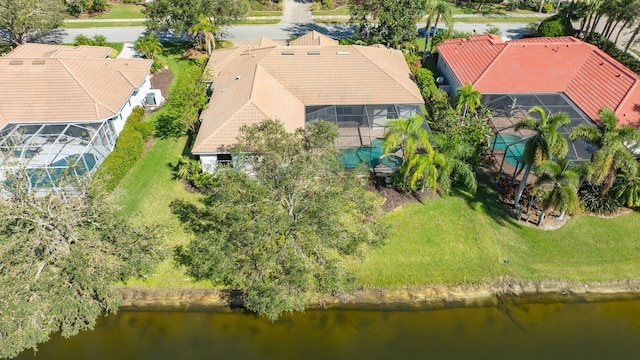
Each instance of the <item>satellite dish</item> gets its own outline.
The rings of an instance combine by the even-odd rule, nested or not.
[[[436,83],[439,84],[443,84],[444,80],[445,79],[441,76],[440,76],[436,79]]]

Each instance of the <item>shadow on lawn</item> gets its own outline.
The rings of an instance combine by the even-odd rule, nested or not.
[[[486,174],[479,172],[477,175],[478,183],[477,192],[473,194],[457,189],[452,192],[452,196],[456,196],[464,199],[469,207],[475,211],[481,211],[485,213],[501,226],[506,226],[508,222],[519,227],[520,227],[509,212],[504,207],[498,196],[493,184]]]

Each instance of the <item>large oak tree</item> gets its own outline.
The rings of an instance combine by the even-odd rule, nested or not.
[[[22,351],[48,340],[51,333],[59,333],[65,337],[93,328],[99,315],[116,311],[122,298],[112,285],[130,278],[143,275],[151,270],[164,253],[158,229],[134,226],[127,220],[116,216],[113,208],[100,196],[87,192],[82,184],[76,183],[76,189],[57,194],[44,192],[33,184],[43,184],[45,178],[33,170],[20,169],[0,182],[0,302],[0,358],[15,356]],[[60,179],[55,179],[58,184],[65,188]]]
[[[4,41],[14,45],[19,45],[43,35],[60,26],[65,14],[65,9],[64,2],[60,0],[0,0],[0,41]]]
[[[210,280],[215,284],[244,291],[244,303],[247,308],[274,320],[283,312],[302,311],[314,295],[331,293],[342,289],[347,278],[342,259],[358,253],[365,245],[376,243],[383,238],[385,230],[375,223],[380,212],[375,195],[365,190],[362,183],[368,181],[360,172],[346,171],[339,161],[333,142],[337,134],[336,126],[325,122],[312,123],[307,129],[290,133],[277,121],[269,120],[250,127],[244,127],[238,141],[238,154],[237,166],[244,171],[225,168],[216,170],[201,207],[183,201],[174,203],[173,208],[195,236],[187,246],[178,249],[176,257],[178,262],[186,266],[188,274],[199,280]]]

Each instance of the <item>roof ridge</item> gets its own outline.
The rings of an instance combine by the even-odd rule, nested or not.
[[[410,89],[404,84],[400,82],[396,81],[395,77],[391,74],[386,69],[382,67],[375,61],[368,56],[366,53],[360,50],[365,48],[376,49],[381,49],[379,48],[375,48],[368,46],[352,45],[348,45],[355,49],[374,65],[376,67],[382,71],[385,75],[403,88],[411,93],[411,89]],[[383,50],[388,50],[392,52],[397,50],[392,49],[384,47],[386,48]]]
[[[618,105],[614,110],[614,112],[616,112],[623,107],[623,106],[637,87],[638,87],[639,80],[636,76],[636,78],[633,83],[628,89],[624,96],[623,96],[618,104]]]
[[[89,91],[84,85],[75,75],[65,63],[63,60],[67,60],[68,59],[58,58],[53,58],[58,61],[67,72],[76,82],[89,97],[93,100],[96,105],[96,115],[99,119],[100,117],[100,113],[97,107],[98,103],[101,106],[114,113],[115,113],[119,112],[114,110],[105,105],[100,103]]]
[[[474,81],[471,86],[473,86],[478,83],[482,79],[484,75],[488,73],[489,69],[493,67],[499,57],[503,56],[503,52],[504,54],[506,49],[509,42],[504,42],[496,44],[490,42],[492,47],[493,46],[502,46],[502,47],[499,52],[495,55],[491,61]],[[465,84],[460,84],[463,85],[467,85]]]

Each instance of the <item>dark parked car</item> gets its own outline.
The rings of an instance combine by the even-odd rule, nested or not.
[[[430,29],[429,34],[430,37],[432,37],[436,34],[440,33],[444,31],[444,29],[439,28],[435,28],[433,25]],[[418,36],[421,37],[425,37],[426,33],[426,27],[420,27],[422,28],[418,28]]]

